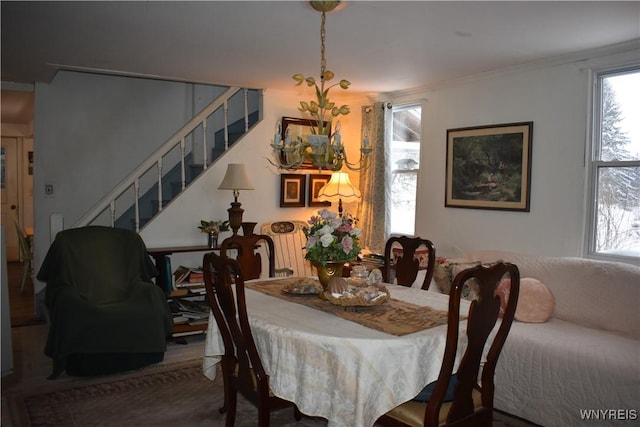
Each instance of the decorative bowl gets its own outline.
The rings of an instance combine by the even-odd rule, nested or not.
[[[330,302],[335,305],[347,307],[361,307],[374,306],[382,304],[390,298],[389,290],[385,286],[375,284],[367,286],[365,281],[365,286],[359,286],[356,284],[350,284],[345,292],[339,294],[326,291],[321,295]]]
[[[288,294],[295,295],[318,295],[324,290],[317,279],[311,278],[302,277],[297,280],[295,280],[283,287],[283,292]]]

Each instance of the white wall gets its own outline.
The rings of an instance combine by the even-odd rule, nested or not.
[[[49,247],[49,216],[60,213],[66,228],[70,227],[105,194],[189,119],[194,105],[204,104],[197,96],[194,100],[191,85],[179,83],[68,72],[60,72],[51,84],[39,84],[36,88],[35,181],[35,269],[36,273]],[[222,162],[215,164],[174,203],[167,206],[157,220],[140,232],[149,247],[205,244],[205,237],[197,228],[201,219],[225,219],[233,197],[231,191],[217,190],[226,170],[226,164],[236,162],[249,164],[249,175],[256,189],[252,191],[242,191],[239,200],[245,210],[244,219],[260,223],[283,218],[306,219],[318,208],[279,208],[280,172],[266,160],[272,155],[269,143],[273,137],[275,123],[284,116],[301,117],[297,109],[298,101],[310,97],[308,87],[297,88],[292,80],[292,90],[285,92],[266,90],[264,97],[264,118],[245,140],[233,147]],[[335,102],[351,104],[353,113],[343,118],[343,142],[355,141],[358,146],[360,130],[360,107],[367,98],[336,93]],[[54,184],[54,196],[44,196],[44,184]],[[36,283],[36,292],[43,287],[43,283]],[[298,173],[308,174],[318,172],[305,170]],[[353,181],[357,184],[357,176],[352,174]]]
[[[423,100],[423,137],[418,194],[416,233],[434,241],[440,255],[450,256],[481,248],[491,248],[552,255],[581,256],[586,201],[585,180],[585,154],[587,138],[589,67],[600,60],[592,58],[552,65],[540,65],[479,76],[435,89],[388,98],[393,101]],[[53,213],[63,214],[66,228],[71,225],[124,176],[185,122],[193,102],[187,85],[157,81],[61,72],[51,85],[38,85],[36,89],[35,182],[35,226],[36,272],[48,248],[48,218]],[[280,171],[266,161],[272,155],[269,143],[273,136],[275,123],[283,116],[302,117],[297,109],[298,101],[309,98],[308,88],[292,86],[292,91],[265,90],[263,119],[243,141],[232,148],[224,160],[208,170],[177,202],[166,207],[161,216],[141,232],[148,246],[191,245],[205,243],[205,238],[196,227],[201,219],[224,219],[232,198],[231,191],[217,189],[225,172],[227,162],[247,163],[255,191],[241,191],[239,200],[245,210],[244,220],[261,223],[283,218],[307,220],[318,208],[279,208]],[[531,212],[516,212],[444,208],[446,129],[523,121],[533,121]],[[370,103],[364,95],[336,92],[331,99],[351,105],[352,113],[342,119],[344,140],[350,152],[357,152],[360,136],[360,106]],[[44,197],[44,183],[55,184],[54,197]],[[317,171],[304,170],[297,173],[309,174]],[[357,174],[351,173],[352,180],[357,183]],[[637,59],[639,54],[634,50],[630,55]]]
[[[127,78],[72,72],[59,72],[51,84],[37,84],[35,100],[34,171],[34,244],[35,269],[36,273],[50,245],[49,216],[55,213],[63,217],[64,227],[70,227],[124,177],[191,118],[194,106],[193,85],[189,84],[134,78]],[[54,185],[54,193],[50,196],[44,194],[44,186]],[[36,292],[44,285],[36,282]]]
[[[318,174],[317,170],[302,170],[295,172],[282,171],[269,163],[268,159],[272,159],[272,150],[269,144],[273,137],[275,125],[284,116],[301,117],[301,113],[296,110],[301,95],[295,92],[278,91],[269,89],[264,93],[264,118],[242,141],[232,147],[222,161],[217,163],[211,168],[183,194],[178,204],[169,205],[162,214],[141,232],[148,247],[206,244],[206,238],[197,228],[201,219],[228,219],[227,210],[233,200],[232,190],[217,190],[226,170],[226,163],[246,163],[248,170],[248,175],[256,190],[240,191],[239,201],[245,210],[243,220],[257,222],[259,227],[263,222],[285,219],[295,219],[308,220],[319,208],[280,208],[280,173]],[[343,102],[351,103],[352,113],[345,117],[341,117],[343,133],[343,142],[358,146],[360,138],[360,129],[361,117],[359,105],[367,102],[365,97],[351,97]],[[353,181],[357,183],[357,174],[351,174]],[[355,206],[346,206],[355,210]]]
[[[581,256],[587,195],[585,186],[586,174],[585,158],[587,146],[589,99],[589,68],[593,61],[582,60],[569,63],[533,67],[484,75],[435,90],[412,94],[413,99],[423,99],[423,136],[417,206],[416,234],[430,239],[435,243],[439,256],[458,256],[475,249],[489,248],[555,256]],[[531,191],[530,212],[516,212],[453,208],[444,208],[445,185],[446,129],[526,121],[533,121]]]

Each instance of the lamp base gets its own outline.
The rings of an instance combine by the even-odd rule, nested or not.
[[[229,215],[229,223],[231,230],[232,228],[233,235],[237,235],[239,230],[242,225],[242,220],[244,209],[240,208],[241,204],[242,203],[235,201],[231,203],[231,207],[227,210]]]

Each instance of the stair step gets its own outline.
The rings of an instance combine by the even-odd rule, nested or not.
[[[173,166],[168,168],[162,177],[162,206],[165,206],[178,197],[182,191],[181,165],[184,164],[185,188],[204,173],[203,165],[193,163],[193,153],[187,152],[185,157]],[[139,206],[140,229],[150,222],[159,213],[158,204],[158,183],[142,191],[138,205],[133,205],[126,209],[115,222],[124,228],[129,227],[135,230],[135,207]],[[244,119],[232,122],[226,129],[222,128],[215,131],[213,140],[207,144],[212,157],[206,161],[209,165],[226,153],[226,148],[230,147],[247,133]],[[250,113],[247,117],[249,132],[260,119],[260,109],[262,105],[259,105],[257,110]],[[250,89],[250,96],[257,97],[259,93]],[[225,145],[225,131],[227,135]]]

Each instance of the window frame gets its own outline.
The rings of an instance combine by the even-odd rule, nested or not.
[[[601,160],[602,130],[602,106],[603,82],[605,78],[635,72],[640,73],[640,62],[628,64],[616,65],[591,70],[589,81],[589,91],[590,103],[589,120],[590,124],[587,135],[587,176],[586,184],[587,196],[587,205],[584,247],[584,257],[592,259],[628,263],[637,265],[640,261],[640,256],[634,256],[618,254],[609,254],[596,251],[597,241],[598,183],[598,177],[601,169],[611,167],[621,168],[626,167],[640,167],[640,160]]]
[[[424,106],[422,102],[418,101],[409,101],[398,104],[390,104],[389,124],[384,126],[388,128],[388,145],[385,149],[388,153],[389,160],[391,159],[391,155],[393,139],[394,112],[416,108],[420,108],[420,124],[418,148],[418,160],[421,156],[423,135],[423,129],[422,125],[423,119]],[[418,199],[421,171],[419,164],[417,169],[415,169],[416,179],[416,191],[414,197],[414,203],[415,205],[413,219],[413,232],[410,234],[397,231],[392,229],[390,208],[392,200],[388,199],[385,202],[389,213],[388,224],[384,227],[389,230],[389,236],[396,235],[416,235],[416,221],[418,213]],[[391,190],[392,174],[392,166],[390,161],[385,163],[385,173],[388,183],[388,189]],[[393,192],[387,190],[385,193],[389,195]]]

